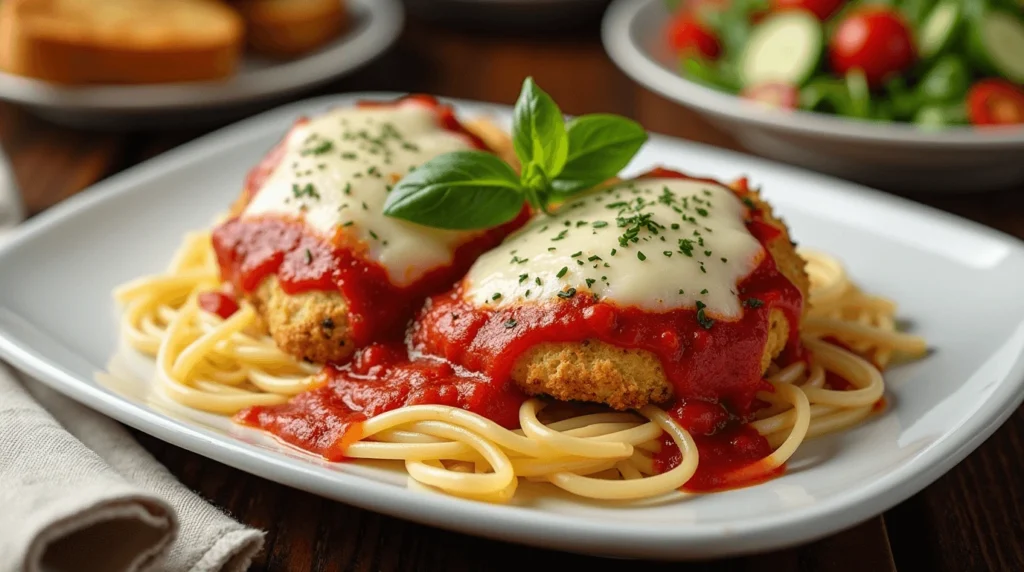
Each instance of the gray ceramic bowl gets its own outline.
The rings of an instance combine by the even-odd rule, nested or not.
[[[969,192],[1007,188],[1024,182],[1024,126],[981,130],[965,127],[934,131],[923,130],[913,125],[862,122],[818,113],[774,110],[688,81],[676,73],[673,60],[662,40],[664,27],[669,15],[662,0],[616,0],[607,10],[603,24],[603,41],[608,54],[623,71],[645,87],[706,115],[708,120],[729,133],[750,150],[765,156],[875,186],[893,190]]]

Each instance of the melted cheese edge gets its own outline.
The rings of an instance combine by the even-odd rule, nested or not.
[[[698,302],[705,305],[705,312],[719,319],[737,319],[743,315],[736,285],[751,273],[768,253],[744,225],[745,206],[731,190],[720,185],[690,180],[668,179],[639,180],[580,198],[562,206],[554,216],[540,215],[498,247],[478,259],[465,278],[463,295],[479,306],[500,307],[553,300],[570,295],[595,295],[603,301],[653,312],[696,307]]]
[[[302,219],[307,227],[326,239],[362,250],[364,258],[382,265],[393,284],[401,287],[413,283],[430,270],[451,264],[455,248],[479,233],[433,229],[385,216],[382,211],[389,188],[411,170],[437,156],[452,151],[474,149],[469,139],[440,127],[434,109],[412,100],[392,107],[346,108],[336,109],[293,128],[286,138],[286,154],[240,216],[250,218],[273,215]]]

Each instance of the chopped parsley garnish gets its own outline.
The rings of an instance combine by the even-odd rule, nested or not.
[[[588,288],[592,286],[596,281],[597,280],[590,278],[585,279]]]
[[[300,198],[306,196],[317,199],[321,198],[315,187],[310,182],[301,187],[297,184],[292,184],[292,193],[295,198]]]
[[[603,228],[608,226],[608,223],[605,221],[597,221],[591,224],[595,228]]]
[[[647,257],[646,256],[642,251],[638,251],[637,256],[637,258],[641,261],[645,261]]]
[[[744,302],[744,306],[754,309],[759,308],[764,305],[763,301],[759,299],[751,297],[752,298],[747,298]]]
[[[333,143],[328,140],[324,140],[315,146],[304,150],[299,153],[303,156],[312,155],[321,155],[327,153],[333,149]]]
[[[502,296],[502,294],[500,293],[494,293],[491,299],[495,301],[500,299]]]
[[[706,316],[705,311],[706,305],[700,301],[696,301],[696,306],[697,310],[696,317],[699,325],[705,329],[710,329],[714,323],[714,320]]]
[[[305,258],[306,264],[311,264],[313,257],[311,250],[307,248],[306,250],[305,248]]]
[[[706,289],[703,289],[700,293],[703,295],[705,295],[709,293],[710,292]]]
[[[528,280],[529,275],[527,274],[521,274],[519,277],[519,283],[521,284]]]
[[[514,318],[510,318],[504,322],[504,327],[507,329],[511,329],[516,327],[517,326],[517,322]]]
[[[558,241],[563,239],[566,238],[567,234],[568,234],[568,230],[562,230],[557,236],[551,239],[553,241]]]
[[[568,268],[566,267],[562,267],[562,268],[556,275],[557,278],[562,278],[568,272]]]
[[[707,217],[709,214],[707,210],[703,208],[699,208],[695,209],[697,213],[703,217]]]
[[[692,241],[688,239],[679,239],[679,248],[680,252],[689,257],[692,257],[693,245]]]
[[[568,299],[574,297],[576,293],[576,289],[571,287],[566,290],[562,291],[557,294],[559,298]]]

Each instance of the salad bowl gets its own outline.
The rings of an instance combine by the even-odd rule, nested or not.
[[[664,29],[671,16],[664,0],[618,0],[609,7],[602,26],[603,43],[610,57],[627,75],[650,90],[699,112],[715,125],[733,135],[747,150],[764,156],[891,191],[908,192],[969,192],[1005,189],[1024,182],[1024,125],[987,127],[957,126],[933,130],[916,124],[860,120],[797,109],[782,109],[713,89],[679,74],[679,63],[664,40]]]

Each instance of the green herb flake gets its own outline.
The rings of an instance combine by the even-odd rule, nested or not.
[[[559,298],[568,299],[574,297],[576,293],[576,289],[571,287],[566,290],[562,291],[557,294]]]
[[[706,305],[700,301],[696,301],[696,306],[697,310],[696,317],[699,324],[704,329],[708,330],[714,325],[714,320],[706,316],[705,311]]]
[[[317,199],[321,198],[315,187],[310,182],[301,187],[297,184],[292,184],[292,191],[294,198],[300,198],[306,196]]]
[[[568,272],[568,268],[566,267],[562,267],[562,268],[556,275],[557,278],[562,278]]]

